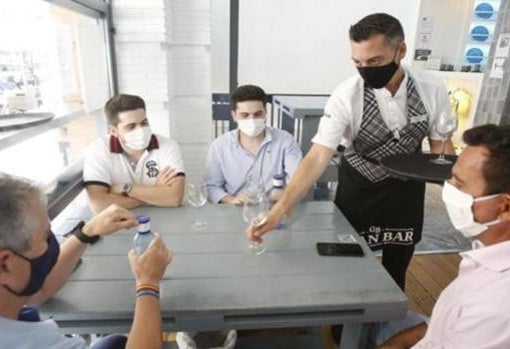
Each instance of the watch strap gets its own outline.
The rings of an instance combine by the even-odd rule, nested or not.
[[[85,224],[86,223],[82,221],[75,226],[71,232],[75,237],[83,243],[90,244],[94,244],[100,239],[100,235],[93,236],[89,236],[83,233],[82,229]]]
[[[124,196],[128,196],[132,189],[132,184],[130,183],[124,183],[122,187],[121,194]]]

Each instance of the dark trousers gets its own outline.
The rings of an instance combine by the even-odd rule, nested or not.
[[[403,291],[405,290],[406,272],[412,258],[415,249],[415,245],[385,245],[382,250],[383,253],[382,258],[382,263],[384,267],[388,272],[397,284]]]

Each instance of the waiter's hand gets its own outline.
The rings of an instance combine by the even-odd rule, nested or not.
[[[262,243],[262,236],[272,230],[276,228],[284,215],[284,212],[276,204],[271,211],[267,215],[265,220],[263,220],[263,223],[255,225],[251,223],[246,232],[250,240],[258,243]]]

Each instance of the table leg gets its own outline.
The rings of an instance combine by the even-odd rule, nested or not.
[[[339,347],[341,349],[364,349],[368,348],[367,343],[369,328],[369,324],[357,323],[347,323],[349,324],[344,324]]]

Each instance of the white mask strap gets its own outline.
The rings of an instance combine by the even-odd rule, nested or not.
[[[495,194],[481,197],[475,198],[474,198],[473,202],[480,202],[489,200],[499,196],[503,194],[499,193],[497,194]]]

